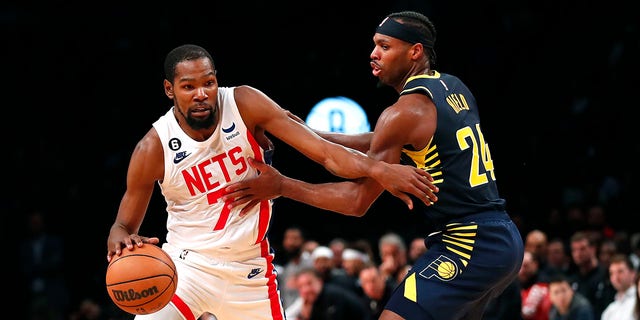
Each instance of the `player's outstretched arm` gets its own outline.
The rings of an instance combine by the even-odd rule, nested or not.
[[[357,150],[364,153],[368,152],[373,134],[373,132],[368,132],[356,134],[348,134],[331,132],[321,131],[308,127],[323,138],[327,140],[341,145],[349,148]],[[296,115],[287,110],[286,111],[288,116],[292,119],[299,123],[306,125],[306,122]]]
[[[262,128],[277,138],[291,146],[312,160],[320,164],[331,173],[342,178],[353,179],[367,177],[373,178],[393,195],[400,198],[412,209],[413,205],[410,195],[415,196],[426,204],[430,204],[425,194],[434,190],[430,175],[423,170],[412,167],[403,167],[374,159],[361,152],[324,139],[317,134],[313,130],[288,116],[286,111],[259,90],[246,86],[242,86],[235,89],[236,102],[244,120],[250,130],[254,131],[258,128]]]
[[[276,168],[251,158],[248,163],[260,172],[258,177],[249,179],[228,185],[225,189],[225,194],[221,199],[231,208],[244,205],[240,215],[246,214],[250,209],[261,201],[273,199],[283,196],[312,206],[346,215],[357,216],[363,216],[372,204],[385,189],[374,180],[369,178],[364,178],[340,182],[313,184],[283,176]],[[437,187],[433,186],[435,190],[427,189],[422,201],[429,205],[437,200]],[[411,210],[414,205],[408,196],[403,200]],[[399,169],[406,170],[409,166],[395,165]]]

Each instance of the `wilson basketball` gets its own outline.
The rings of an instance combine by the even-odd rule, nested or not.
[[[114,256],[106,269],[106,288],[111,299],[119,308],[131,314],[140,315],[156,312],[168,304],[176,291],[177,281],[177,274],[175,265],[166,252],[156,245],[145,244],[141,247],[134,246],[133,251],[123,247],[121,256]]]

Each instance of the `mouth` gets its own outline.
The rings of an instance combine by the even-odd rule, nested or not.
[[[375,62],[373,61],[369,63],[372,69],[372,74],[377,77],[378,77],[381,71],[381,69],[379,65]]]
[[[208,117],[212,112],[212,108],[210,106],[204,105],[206,106],[199,106],[190,110],[189,113],[190,113],[192,117],[200,118],[204,117]]]

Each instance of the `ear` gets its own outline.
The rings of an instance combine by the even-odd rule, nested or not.
[[[163,83],[164,87],[165,93],[169,99],[173,99],[174,97],[174,92],[173,85],[169,81],[165,79]]]
[[[419,60],[425,53],[423,44],[419,43],[415,43],[417,44],[413,44],[410,50],[412,60]]]

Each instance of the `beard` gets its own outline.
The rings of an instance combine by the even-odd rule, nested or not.
[[[185,117],[186,120],[188,125],[195,130],[211,128],[214,124],[215,120],[215,112],[212,112],[208,117],[200,119],[201,118],[196,118],[189,116]]]
[[[217,107],[213,107],[209,105],[205,105],[211,110],[210,115],[205,118],[196,118],[192,116],[189,110],[186,116],[178,105],[176,100],[175,102],[176,108],[178,111],[186,121],[186,122],[193,130],[206,129],[211,128],[215,123],[217,112]]]

